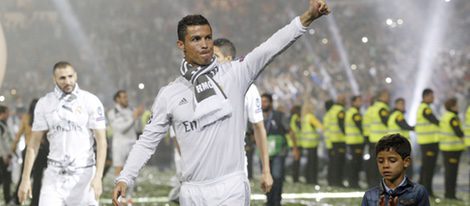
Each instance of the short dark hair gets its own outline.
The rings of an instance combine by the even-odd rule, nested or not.
[[[422,93],[422,98],[424,98],[424,97],[429,95],[433,93],[433,90],[429,88],[425,88]]]
[[[119,97],[121,93],[126,93],[126,91],[124,90],[119,90],[114,94],[113,99],[116,103],[118,97]]]
[[[447,99],[444,104],[445,108],[445,109],[450,111],[451,108],[457,105],[457,98],[453,97],[452,97],[448,99]]]
[[[362,97],[359,95],[355,95],[351,97],[351,103],[355,101],[360,98]]]
[[[404,98],[400,97],[400,98],[395,99],[394,103],[396,104],[400,102],[404,102],[405,101]]]
[[[66,68],[68,66],[72,67],[72,66],[69,62],[65,61],[61,61],[57,62],[55,65],[54,63],[53,70],[53,75],[57,69]]]
[[[329,100],[326,100],[324,105],[327,112],[334,104],[334,101],[331,99],[327,99]]]
[[[8,111],[8,107],[4,105],[0,105],[0,114],[2,114]]]
[[[219,48],[224,55],[225,56],[231,56],[232,58],[232,59],[236,57],[236,49],[233,43],[229,40],[225,38],[220,38],[215,40],[214,39],[213,45],[219,47]]]
[[[260,96],[266,98],[269,100],[270,104],[271,102],[272,104],[273,100],[272,94],[268,93],[264,93]]]
[[[392,150],[398,153],[402,158],[403,159],[410,156],[411,154],[411,145],[409,141],[403,136],[398,133],[387,135],[380,139],[376,146],[375,152],[376,156],[377,156],[379,152],[384,151],[388,151]]]
[[[203,25],[207,25],[212,29],[207,19],[203,16],[199,14],[194,14],[196,15],[188,15],[182,18],[178,23],[177,30],[178,40],[183,41],[184,43],[185,36],[187,33],[187,28],[188,26]]]

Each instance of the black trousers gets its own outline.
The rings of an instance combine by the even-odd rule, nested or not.
[[[12,181],[11,173],[12,172],[8,171],[8,165],[3,161],[3,157],[0,157],[0,177],[1,179],[0,184],[3,184],[3,193],[4,197],[5,205],[9,203],[11,200],[11,193],[10,188]]]
[[[272,188],[270,192],[266,194],[267,198],[267,206],[280,206],[281,204],[282,197],[283,185],[285,174],[285,156],[281,155],[270,156],[270,165],[271,173],[273,180],[273,184]]]
[[[318,184],[318,160],[317,147],[313,147],[315,148],[305,148],[303,149],[307,151],[307,163],[305,168],[305,172],[304,172],[307,184]]]
[[[295,160],[294,158],[292,165],[292,174],[293,182],[295,183],[299,182],[300,173],[301,161],[302,157],[304,156],[303,153],[303,148],[299,147],[298,149],[299,149],[300,156],[299,160]]]
[[[446,151],[442,151],[445,170],[445,198],[456,198],[456,186],[457,176],[460,159],[462,152],[460,151],[454,151],[450,152]]]
[[[327,181],[330,186],[334,184],[333,173],[333,166],[334,152],[332,148],[330,149],[328,149],[328,157],[327,174]]]
[[[430,144],[421,144],[421,149],[422,157],[419,181],[419,183],[423,185],[426,189],[429,195],[432,196],[434,195],[432,187],[433,178],[434,172],[436,165],[439,150],[438,143],[432,143]]]
[[[352,158],[349,162],[348,174],[348,178],[349,186],[353,188],[359,188],[359,173],[361,169],[362,165],[363,149],[363,144],[353,144],[351,145],[347,145],[350,154]]]
[[[381,180],[381,175],[380,175],[376,161],[376,157],[375,153],[376,143],[370,143],[368,144],[369,148],[369,151],[370,159],[366,161],[366,166],[365,170],[367,175],[367,178],[368,188],[371,188],[379,184]]]
[[[332,180],[333,182],[329,185],[334,186],[343,187],[343,183],[342,183],[344,176],[344,169],[346,154],[346,144],[344,143],[333,143],[333,149],[332,147],[333,152],[332,157],[333,157],[331,161],[332,161],[331,165],[332,169],[331,171],[333,174]]]

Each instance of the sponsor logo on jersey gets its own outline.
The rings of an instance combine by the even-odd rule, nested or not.
[[[188,103],[187,99],[183,97],[183,99],[181,99],[178,105],[180,106],[184,104],[187,104]]]

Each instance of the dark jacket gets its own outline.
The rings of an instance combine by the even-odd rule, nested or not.
[[[430,205],[428,193],[422,185],[413,182],[406,177],[405,183],[389,193],[387,193],[383,181],[381,181],[380,185],[373,188],[367,191],[364,195],[362,202],[362,206],[379,206],[380,196],[384,194],[386,206],[388,203],[389,199],[398,196],[398,206],[428,206]]]

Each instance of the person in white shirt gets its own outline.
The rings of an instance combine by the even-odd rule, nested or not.
[[[120,90],[116,92],[113,98],[116,104],[114,108],[108,111],[107,115],[109,123],[112,129],[113,136],[112,147],[113,166],[115,167],[115,175],[118,176],[121,171],[129,153],[132,147],[135,143],[137,139],[137,134],[136,125],[140,118],[144,110],[143,104],[133,110],[129,106],[128,95],[125,90]]]
[[[270,173],[268,149],[267,148],[267,138],[263,120],[263,115],[261,105],[261,97],[255,84],[253,82],[249,87],[245,95],[245,116],[247,116],[249,121],[252,125],[255,142],[258,148],[262,165],[262,181],[266,183],[266,192],[270,191],[273,181]],[[236,57],[236,49],[233,43],[227,39],[223,38],[214,40],[214,54],[220,64],[228,63],[234,60],[235,55]],[[246,161],[247,167],[245,168],[248,178],[252,178],[253,160],[254,148],[250,145],[246,145],[245,148],[250,147],[248,152],[246,150]],[[245,138],[245,144],[251,144],[251,134],[249,137]]]
[[[77,74],[70,63],[62,61],[55,64],[53,68],[53,78],[56,85],[53,91],[42,97],[38,102],[34,113],[35,117],[32,128],[32,136],[27,149],[23,173],[18,195],[21,205],[25,202],[27,196],[31,197],[31,186],[30,175],[42,138],[47,135],[50,144],[49,148],[48,165],[45,171],[39,201],[39,206],[86,205],[98,205],[98,200],[102,192],[102,175],[106,154],[105,119],[103,105],[96,96],[84,90],[81,90],[76,82]],[[96,156],[95,158],[94,145],[96,141]]]
[[[167,133],[170,126],[174,128],[181,152],[182,180],[180,200],[180,205],[250,205],[250,186],[244,170],[245,166],[244,137],[246,126],[246,119],[244,113],[244,97],[246,92],[251,84],[272,59],[286,49],[300,37],[314,20],[330,12],[324,0],[310,0],[310,5],[305,13],[295,19],[274,34],[265,42],[239,60],[224,64],[218,64],[213,55],[212,29],[208,21],[201,15],[189,15],[183,18],[178,24],[178,37],[177,46],[184,54],[180,69],[181,76],[167,86],[161,88],[154,102],[152,109],[153,116],[145,127],[143,133],[132,149],[121,174],[116,180],[116,185],[113,192],[113,205],[119,205],[118,197],[125,196],[128,185],[133,185],[139,171],[155,151],[157,146]],[[266,188],[266,183],[262,181],[262,187]]]

